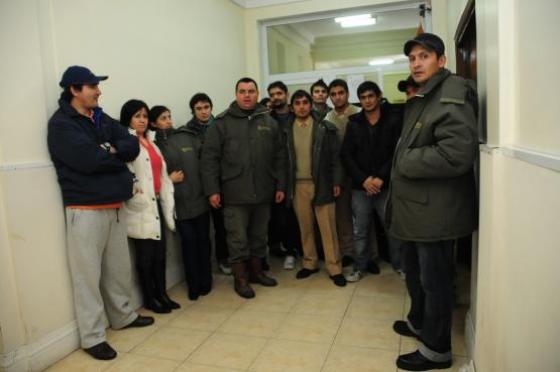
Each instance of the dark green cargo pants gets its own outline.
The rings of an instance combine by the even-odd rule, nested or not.
[[[270,216],[270,204],[264,204],[224,205],[224,223],[227,234],[227,243],[229,251],[229,259],[230,263],[234,263],[244,261],[250,258],[250,256],[261,257],[266,257],[267,253],[268,227]]]

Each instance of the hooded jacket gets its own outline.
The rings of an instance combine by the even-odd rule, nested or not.
[[[269,203],[273,201],[276,191],[285,191],[286,177],[286,148],[277,122],[269,115],[269,111],[263,106],[258,104],[251,112],[241,110],[237,103],[233,102],[228,109],[216,117],[215,123],[208,131],[202,154],[202,170],[204,190],[206,197],[218,193],[222,194],[224,204],[250,204]]]

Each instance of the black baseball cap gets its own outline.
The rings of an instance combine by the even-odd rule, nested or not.
[[[101,81],[108,79],[108,76],[97,76],[92,73],[88,68],[81,66],[74,65],[67,68],[63,74],[59,85],[64,88],[72,85],[85,84],[97,84]]]
[[[399,81],[397,86],[399,91],[405,93],[407,88],[410,87],[419,87],[419,86],[414,80],[410,74],[407,79]]]
[[[407,57],[410,52],[415,45],[420,45],[427,49],[432,50],[436,53],[438,57],[444,54],[445,50],[444,43],[441,38],[434,34],[428,33],[422,33],[414,38],[407,41],[404,45],[404,53]]]

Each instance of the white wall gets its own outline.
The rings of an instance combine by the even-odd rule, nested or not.
[[[189,119],[188,100],[196,91],[205,91],[213,98],[216,110],[221,110],[232,100],[235,81],[245,74],[245,43],[243,10],[229,1],[221,0],[190,1],[174,0],[160,1],[104,0],[32,0],[18,1],[0,0],[0,69],[2,80],[0,89],[0,235],[0,370],[40,370],[78,346],[65,246],[63,210],[59,189],[46,146],[46,122],[57,106],[59,91],[57,84],[64,69],[71,64],[87,65],[96,73],[111,76],[100,85],[103,92],[101,104],[110,115],[117,117],[122,104],[129,98],[145,99],[149,105],[164,104],[172,109],[177,126]],[[172,240],[170,244],[168,275],[171,284],[180,279],[181,267],[176,243]],[[136,292],[133,301],[139,303]]]

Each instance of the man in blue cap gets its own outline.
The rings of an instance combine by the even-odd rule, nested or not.
[[[455,75],[445,68],[444,42],[434,34],[424,33],[404,44],[404,53],[408,58],[412,78],[419,86],[419,90],[406,103],[402,132],[393,159],[390,190],[391,196],[388,208],[389,232],[392,236],[405,242],[402,252],[402,264],[412,305],[405,321],[395,321],[393,328],[398,334],[419,339],[421,343],[417,351],[399,356],[396,363],[400,369],[415,371],[449,368],[452,364],[451,335],[453,300],[453,259],[454,241],[458,238],[470,235],[476,227],[477,214],[473,166],[478,153],[477,120],[477,97],[471,82]]]
[[[144,317],[134,312],[129,303],[131,287],[131,266],[128,249],[125,214],[119,212],[123,202],[132,197],[133,187],[133,175],[128,169],[125,163],[135,159],[139,152],[138,140],[117,122],[104,113],[98,105],[98,100],[101,94],[98,84],[109,77],[94,75],[87,67],[71,66],[63,74],[59,85],[64,89],[59,99],[59,108],[50,119],[48,125],[48,147],[56,170],[65,208],[69,265],[73,284],[75,309],[82,348],[94,358],[105,360],[116,358],[117,353],[106,341],[105,326],[103,314],[105,309],[111,327],[115,329],[147,326],[154,322],[153,317]]]

